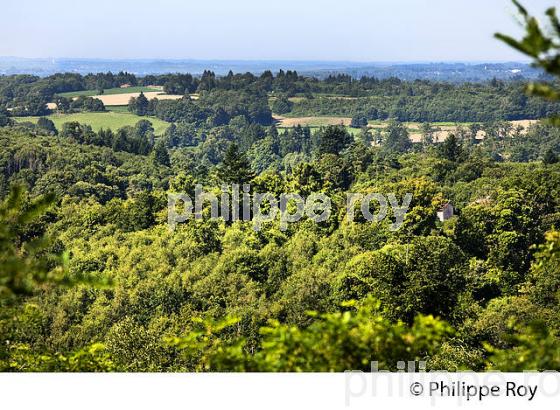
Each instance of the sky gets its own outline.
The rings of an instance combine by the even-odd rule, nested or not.
[[[29,57],[107,58],[120,59],[142,58],[155,59],[275,60],[387,62],[451,61],[523,61],[522,56],[493,38],[496,31],[512,34],[520,34],[513,4],[508,0],[219,0],[2,0],[0,19],[0,56]],[[560,5],[559,0],[524,0],[530,10],[540,16],[548,6]]]

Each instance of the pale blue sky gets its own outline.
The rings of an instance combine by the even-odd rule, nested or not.
[[[498,30],[510,33],[520,32],[513,18],[514,10],[509,0],[234,0],[208,0],[204,1],[170,0],[2,0],[0,20],[0,56],[41,57],[160,58],[279,60],[414,61],[446,61],[521,60],[520,55],[493,39],[492,34]],[[531,10],[540,13],[548,6],[560,3],[556,0],[525,0]]]

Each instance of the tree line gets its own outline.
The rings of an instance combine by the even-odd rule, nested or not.
[[[184,95],[196,93],[206,97],[200,101],[207,104],[201,110],[212,108],[218,100],[226,107],[231,98],[235,99],[225,111],[230,117],[238,115],[234,108],[248,99],[260,100],[256,107],[248,107],[248,115],[256,118],[260,124],[269,120],[263,100],[270,95],[274,96],[272,107],[277,114],[304,115],[330,115],[349,116],[360,115],[371,120],[393,118],[403,121],[476,121],[530,119],[559,113],[559,104],[525,96],[523,88],[527,83],[521,79],[506,82],[495,80],[489,82],[453,84],[427,80],[403,81],[396,78],[382,79],[364,77],[357,79],[347,75],[333,75],[323,79],[301,76],[296,71],[279,71],[276,75],[269,71],[257,75],[249,73],[228,75],[220,77],[207,70],[200,76],[180,74],[151,75],[137,78],[129,73],[102,73],[83,76],[76,74],[59,74],[44,78],[22,75],[0,77],[0,107],[9,108],[14,116],[49,114],[45,103],[54,101],[58,93],[95,89],[100,92],[107,87],[117,87],[125,84],[146,86],[151,85],[163,86],[165,93]],[[156,112],[155,108],[141,103],[139,112]],[[216,113],[217,122],[223,121],[223,112]],[[88,102],[85,109],[98,110]],[[293,102],[288,98],[298,96],[298,102]],[[165,102],[165,109],[174,104]],[[169,118],[174,114],[161,114]]]

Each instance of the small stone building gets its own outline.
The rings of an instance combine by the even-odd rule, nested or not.
[[[454,208],[450,202],[448,202],[442,207],[438,210],[437,215],[438,219],[442,222],[444,222],[448,220],[452,217],[454,216]]]

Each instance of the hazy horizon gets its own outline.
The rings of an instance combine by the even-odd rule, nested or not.
[[[271,4],[250,0],[231,2],[220,0],[205,3],[174,0],[161,0],[157,5],[141,0],[81,2],[79,8],[69,0],[46,2],[35,0],[22,0],[4,5],[5,20],[0,27],[0,36],[12,40],[0,43],[0,55],[22,58],[161,60],[348,62],[357,63],[498,62],[524,62],[518,53],[492,37],[498,31],[516,35],[521,32],[514,19],[514,8],[510,0],[455,0],[393,0],[389,3],[378,0],[350,0],[346,2],[324,0],[320,3],[292,0]],[[525,5],[535,14],[542,15],[550,0],[532,0]]]
[[[474,60],[366,60],[362,61],[354,60],[347,60],[325,59],[321,60],[313,59],[268,59],[250,58],[244,59],[240,58],[232,59],[208,58],[189,58],[171,57],[167,58],[151,57],[124,58],[114,57],[116,58],[98,56],[86,57],[50,56],[41,57],[35,56],[0,55],[0,59],[29,60],[55,60],[114,61],[168,61],[172,62],[175,61],[182,62],[186,61],[199,62],[236,62],[259,63],[281,63],[285,62],[306,63],[349,63],[359,65],[366,65],[370,64],[379,65],[411,65],[434,64],[464,64],[468,65],[487,64],[504,64],[508,63],[523,64],[531,64],[530,59],[523,59],[521,55],[519,58],[490,60],[488,59]]]

